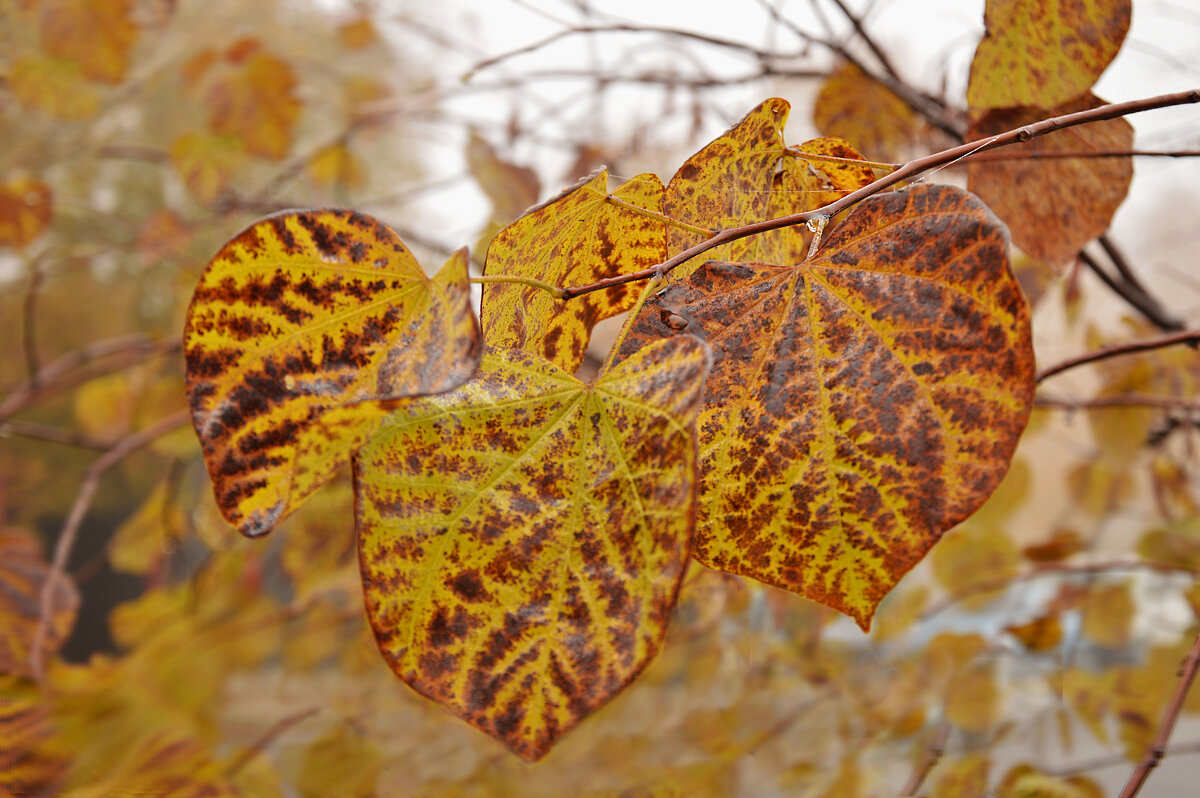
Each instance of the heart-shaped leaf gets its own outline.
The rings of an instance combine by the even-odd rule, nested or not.
[[[845,612],[867,629],[878,602],[948,529],[979,507],[1002,478],[1031,408],[1035,376],[1028,307],[1008,267],[1005,229],[975,197],[953,187],[923,185],[865,200],[829,236],[817,257],[797,267],[711,262],[646,303],[623,346],[622,355],[663,337],[691,333],[711,343],[715,360],[698,426],[702,458],[695,555],[703,564],[792,590]]]
[[[213,258],[202,276],[189,309],[184,344],[187,366],[187,390],[194,421],[222,514],[246,536],[265,534],[344,465],[389,412],[373,401],[440,392],[454,388],[472,375],[480,353],[479,326],[470,308],[466,253],[461,250],[430,280],[391,228],[366,215],[338,210],[288,212],[257,223],[233,239]]]
[[[709,358],[707,346],[687,336],[648,345],[588,386],[538,356],[516,350],[488,348],[475,379],[449,394],[406,402],[354,459],[360,560],[369,619],[388,664],[408,684],[531,760],[544,755],[559,737],[616,694],[646,666],[660,646],[689,554],[694,516],[696,459],[693,426]]]
[[[607,172],[602,170],[521,217],[498,233],[488,249],[485,275],[531,278],[560,287],[585,283],[654,266],[666,259],[665,224],[660,215],[663,187],[657,176],[649,174],[635,176],[610,193],[607,189]],[[639,287],[629,284],[620,285],[564,303],[538,288],[512,283],[486,283],[483,288],[481,314],[486,343],[491,346],[517,348],[536,353],[572,374],[582,362],[593,326],[599,321],[630,309],[637,299]]]

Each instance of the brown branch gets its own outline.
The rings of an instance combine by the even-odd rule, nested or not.
[[[1050,377],[1076,367],[1111,358],[1155,350],[1181,344],[1185,344],[1194,347],[1200,344],[1200,330],[1186,330],[1148,339],[1143,339],[1112,345],[1066,360],[1042,370],[1036,378],[1039,383]]]
[[[293,726],[314,715],[320,711],[321,707],[313,707],[292,714],[280,719],[266,730],[245,749],[240,752],[229,763],[224,770],[224,774],[227,779],[231,779],[278,737]]]
[[[29,282],[23,305],[22,345],[28,374],[31,381],[36,382],[40,366],[36,342],[36,304],[39,290],[44,277],[43,273],[36,259],[31,262],[31,270]]]
[[[188,422],[191,415],[187,410],[166,417],[143,429],[122,439],[94,461],[88,468],[83,481],[56,543],[53,559],[40,593],[40,613],[30,649],[29,662],[31,671],[37,681],[41,682],[44,675],[43,650],[49,630],[53,608],[54,593],[63,576],[81,524],[94,498],[104,474],[134,452],[174,429]]]
[[[1011,576],[974,583],[967,588],[947,596],[929,606],[918,620],[922,623],[970,597],[1003,589],[1050,575],[1083,576],[1125,571],[1145,570],[1165,574],[1188,574],[1200,577],[1200,569],[1190,568],[1186,566],[1139,560],[1116,560],[1088,563],[1045,563],[1036,565],[1024,572]]]
[[[1119,150],[1080,150],[1048,150],[1020,152],[992,152],[973,157],[971,161],[995,161],[1045,159],[1065,159],[1069,158],[1082,159],[1140,157],[1170,157],[1174,158],[1193,157],[1200,157],[1200,150],[1139,150],[1133,149]]]
[[[154,356],[179,350],[182,346],[181,340],[154,341],[141,333],[104,340],[68,353],[44,367],[32,378],[18,384],[0,405],[0,421],[4,420],[48,396],[67,389],[98,376],[132,366]]]
[[[866,31],[860,18],[849,10],[841,0],[833,0],[834,3],[851,24],[857,34],[871,51],[887,74],[895,81],[901,81],[900,76],[886,54]]]
[[[1191,90],[1122,103],[1116,103],[1047,119],[907,162],[895,171],[870,184],[818,209],[726,229],[677,254],[658,266],[581,285],[564,287],[564,299],[604,290],[617,285],[639,281],[666,274],[678,266],[707,251],[739,239],[769,231],[804,223],[817,216],[831,217],[870,196],[922,173],[951,163],[976,153],[1020,142],[1057,130],[1165,107],[1200,102],[1200,90]]]
[[[1175,331],[1183,329],[1184,325],[1179,321],[1169,316],[1157,301],[1135,285],[1127,281],[1119,281],[1102,268],[1095,258],[1085,251],[1081,251],[1077,257],[1112,290],[1157,327],[1165,331]]]
[[[1052,397],[1035,397],[1034,406],[1061,409],[1068,411],[1132,407],[1148,407],[1166,409],[1192,411],[1200,411],[1200,400],[1135,393],[1130,393],[1095,397],[1084,400],[1075,400]]]
[[[1195,640],[1182,665],[1175,691],[1162,716],[1155,736],[1120,793],[1119,798],[1135,798],[1151,772],[1165,754],[1168,743],[1184,701],[1200,666],[1200,632]]]
[[[1099,756],[1073,764],[1059,767],[1044,767],[1040,768],[1045,774],[1056,777],[1068,777],[1095,770],[1127,764],[1129,758],[1125,752],[1103,756]],[[1169,752],[1164,752],[1163,757],[1193,753],[1200,753],[1200,741],[1173,744]]]
[[[920,789],[927,776],[940,759],[944,751],[952,727],[950,722],[943,720],[927,746],[921,759],[903,788],[899,792],[899,796],[915,796]]]
[[[1112,240],[1110,235],[1106,233],[1100,236],[1097,240],[1121,276],[1126,282],[1140,291],[1149,298],[1149,293],[1134,272],[1125,256]],[[1196,151],[1196,155],[1200,155],[1200,151]]]
[[[99,438],[79,431],[69,430],[34,422],[5,420],[0,423],[0,439],[13,436],[30,438],[84,448],[102,450],[107,450],[114,445],[114,441]]]

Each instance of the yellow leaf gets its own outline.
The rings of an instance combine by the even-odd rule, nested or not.
[[[287,212],[259,222],[232,239],[209,263],[194,294],[185,331],[188,394],[194,422],[223,516],[245,535],[263,535],[330,478],[365,441],[388,412],[376,401],[448,390],[471,376],[479,354],[479,327],[470,309],[466,253],[461,250],[430,280],[392,229],[373,218],[345,210]]]
[[[987,0],[985,14],[985,33],[972,61],[967,92],[968,107],[973,111],[1021,106],[1049,109],[1080,96],[1092,86],[1117,53],[1130,25],[1132,1],[1128,0]],[[1039,119],[1047,114],[1038,110]]]
[[[966,732],[979,733],[988,731],[998,722],[1002,696],[992,666],[977,666],[959,672],[951,681],[946,695],[945,716],[947,720]]]
[[[159,564],[167,554],[175,542],[183,536],[184,522],[183,512],[172,494],[172,480],[164,480],[158,484],[136,512],[121,524],[107,548],[109,561],[115,570],[133,573],[146,573]]]
[[[885,86],[864,73],[854,64],[846,63],[835,70],[821,86],[813,111],[813,120],[817,129],[826,136],[836,136],[854,143],[858,149],[873,159],[901,163],[911,158],[917,147],[929,134],[928,126],[907,103]]]
[[[1062,672],[1062,684],[1063,696],[1078,716],[1088,727],[1096,738],[1102,742],[1107,743],[1109,739],[1105,721],[1112,708],[1115,679],[1114,671],[1095,673],[1079,668],[1069,668]]]
[[[286,749],[283,756],[282,768],[301,798],[371,798],[384,794],[376,791],[376,782],[384,764],[383,756],[371,740],[345,723],[337,723],[319,738],[305,746]]]
[[[976,526],[971,524],[952,531],[932,550],[931,557],[934,574],[939,584],[951,594],[966,593],[980,583],[1000,582],[1013,576],[1019,571],[1021,562],[1019,549],[1008,535],[993,528]],[[981,601],[972,601],[967,605],[976,609],[989,597],[980,595]]]
[[[968,754],[937,767],[937,779],[929,795],[930,798],[977,798],[987,793],[987,786],[990,760],[985,754]]]
[[[1104,798],[1105,793],[1093,780],[1079,776],[1063,778],[1045,774],[1026,764],[1021,764],[1013,767],[1004,777],[996,792],[997,798]]]
[[[0,674],[32,676],[29,659],[40,614],[42,593],[49,569],[41,554],[40,545],[33,535],[20,528],[0,528]],[[52,600],[50,621],[42,648],[43,662],[47,661],[64,643],[73,626],[79,602],[79,596],[71,579],[64,575],[57,582]]]
[[[1130,642],[1133,619],[1136,611],[1128,580],[1115,584],[1105,585],[1094,588],[1089,592],[1083,608],[1082,633],[1098,645],[1113,648],[1123,647]]]
[[[348,188],[357,188],[363,185],[365,177],[361,161],[343,144],[339,143],[321,150],[312,156],[307,165],[306,170],[310,179],[319,185],[338,185]]]
[[[204,205],[211,204],[225,189],[232,175],[244,159],[244,152],[240,140],[236,136],[189,133],[176,139],[171,145],[170,154],[172,164],[191,194]]]
[[[17,177],[0,185],[0,246],[25,247],[39,236],[49,224],[53,210],[52,191],[44,182],[24,177]]]
[[[919,585],[900,594],[894,592],[884,599],[875,618],[873,635],[877,641],[882,642],[909,631],[920,617],[928,603],[930,591],[926,585]]]
[[[99,99],[93,87],[84,80],[81,67],[73,61],[38,57],[24,57],[12,63],[7,76],[8,87],[23,105],[28,108],[41,110],[60,119],[71,121],[86,119],[94,115],[99,107]]]
[[[374,23],[370,17],[363,16],[337,26],[337,37],[341,46],[349,50],[358,50],[363,49],[375,43],[379,38]]]
[[[138,29],[132,19],[133,0],[41,0],[40,34],[42,49],[48,56],[79,62],[85,76],[95,81],[119,85],[124,79],[128,68],[131,51],[137,39]]]
[[[510,349],[488,349],[475,379],[449,394],[406,402],[354,460],[359,553],[369,618],[387,662],[407,683],[528,759],[538,759],[565,733],[627,685],[652,660],[662,641],[686,564],[692,527],[696,461],[692,428],[708,364],[707,346],[685,336],[648,346],[587,385],[540,358]]]
[[[244,58],[241,50],[231,50],[226,59],[235,62],[234,70],[215,78],[205,97],[209,112],[209,127],[214,134],[238,136],[248,153],[275,160],[283,158],[291,147],[292,131],[302,109],[301,101],[295,96],[296,79],[292,66],[262,49],[252,49]]]
[[[609,194],[606,172],[601,171],[518,219],[496,235],[487,253],[485,275],[536,279],[560,287],[575,285],[650,267],[665,260],[664,222],[655,216],[661,207],[662,186],[656,175],[636,175]],[[562,302],[539,288],[510,283],[488,283],[483,286],[481,313],[485,339],[490,346],[518,348],[537,354],[572,374],[581,364],[593,326],[599,321],[631,308],[642,288],[630,283]],[[651,212],[647,217],[629,205]]]
[[[9,674],[0,674],[0,787],[0,796],[10,795],[14,797],[48,795],[58,795],[63,775],[69,763],[61,753],[54,751],[55,729],[39,690],[32,682]]]
[[[1115,212],[1127,195],[1133,172],[1132,157],[1028,159],[989,160],[985,157],[967,162],[968,185],[1009,227],[1015,244],[1031,256],[1060,268],[1071,262],[1086,243],[1107,230]],[[1114,119],[1066,129],[1026,142],[1018,152],[1036,154],[1040,152],[1070,150],[1089,152],[1108,150],[1127,150],[1133,147],[1133,128],[1125,119]],[[1024,108],[994,110],[976,121],[966,133],[969,140],[983,138],[1051,116],[1083,110],[1101,105],[1103,101],[1089,94],[1052,110]]]
[[[702,469],[695,557],[705,564],[796,592],[846,613],[867,629],[877,603],[947,530],[978,508],[1001,480],[1032,407],[1034,368],[1028,307],[1007,268],[1007,236],[987,209],[964,191],[945,186],[922,185],[865,200],[829,234],[818,256],[796,267],[711,262],[646,302],[620,352],[628,353],[655,339],[689,333],[711,342],[716,358],[699,423]]]
[[[110,770],[104,778],[90,779],[88,784],[69,791],[69,798],[110,798],[114,796],[154,796],[158,798],[240,798],[227,781],[221,765],[201,743],[176,732],[164,731],[144,737],[134,749],[121,752],[123,756],[114,763],[108,763]]]
[[[841,139],[824,139],[789,148],[784,144],[783,131],[791,106],[784,100],[776,98],[765,101],[729,130],[689,158],[674,175],[665,189],[662,208],[665,216],[684,224],[671,224],[667,231],[667,255],[673,256],[708,237],[709,232],[815,209],[874,180],[871,169],[806,156],[827,155],[859,160],[861,155]],[[807,254],[809,234],[804,224],[745,238],[712,250],[671,272],[672,280],[686,277],[705,260],[754,261],[782,265],[799,264]]]
[[[86,383],[76,391],[74,399],[74,414],[77,425],[82,431],[95,436],[115,439],[129,432],[132,427],[136,394],[129,375],[125,373],[116,373],[97,378]]]
[[[1061,623],[1058,614],[1048,614],[1039,616],[1024,624],[1005,626],[1005,631],[1014,636],[1031,652],[1045,652],[1057,648],[1062,640],[1063,634]]]

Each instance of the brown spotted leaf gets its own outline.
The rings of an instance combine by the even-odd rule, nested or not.
[[[784,143],[783,130],[791,107],[785,100],[776,98],[765,101],[729,130],[689,158],[669,181],[664,194],[663,212],[668,218],[700,229],[671,224],[667,233],[667,254],[671,257],[709,237],[704,233],[815,209],[873,181],[873,173],[865,165],[858,167],[810,156],[832,156],[851,159],[862,159],[856,150],[841,139],[820,139],[790,148]],[[808,252],[808,236],[803,224],[746,238],[709,251],[705,256],[732,261],[757,261],[781,264],[800,263]],[[699,258],[673,270],[672,279],[681,279],[701,265]]]
[[[475,379],[449,394],[406,402],[354,459],[359,553],[369,618],[385,658],[401,679],[530,760],[543,756],[560,736],[614,696],[650,662],[661,644],[688,558],[693,525],[696,457],[693,427],[709,359],[707,346],[687,336],[648,345],[588,386],[539,357],[519,350],[488,348]]]
[[[45,697],[32,681],[0,672],[0,797],[13,796],[47,796],[60,794],[61,782],[70,763],[61,748],[53,744],[56,730],[52,722]]]
[[[967,92],[968,105],[974,114],[991,109],[1023,106],[1050,109],[1079,97],[1089,90],[1117,53],[1128,31],[1131,18],[1132,0],[987,0],[985,12],[985,32],[972,61]]]
[[[24,247],[36,239],[49,224],[53,212],[52,191],[44,182],[24,177],[19,177],[0,184],[0,246]]]
[[[184,341],[189,402],[219,505],[226,519],[246,535],[263,535],[334,474],[388,412],[371,401],[446,391],[472,375],[479,355],[479,326],[470,310],[466,253],[461,250],[430,280],[392,229],[371,217],[343,210],[287,212],[261,221],[235,237],[213,258],[202,276],[189,309]]]
[[[43,0],[41,5],[40,36],[43,51],[50,56],[74,61],[80,64],[84,75],[92,80],[112,84],[121,84],[127,71],[132,49],[137,39],[138,29],[132,18],[133,0]]]
[[[610,193],[607,188],[607,173],[602,170],[516,220],[497,234],[487,253],[485,275],[530,278],[561,287],[593,282],[601,278],[649,268],[665,260],[665,227],[659,216],[663,187],[656,175],[644,174],[630,179]],[[630,309],[641,291],[638,285],[626,284],[563,302],[541,289],[513,283],[485,283],[480,307],[485,339],[490,346],[518,348],[538,354],[572,374],[582,362],[592,328],[599,321]]]
[[[646,303],[621,351],[626,354],[655,339],[689,332],[709,342],[716,357],[698,427],[701,450],[696,556],[704,564],[791,590],[845,612],[867,629],[879,601],[948,529],[980,506],[1002,478],[1031,410],[1034,374],[1028,307],[1008,267],[1005,230],[978,199],[953,187],[925,185],[865,200],[830,234],[817,257],[797,267],[711,262]]]
[[[0,528],[0,674],[32,676],[29,659],[40,615],[41,599],[49,568],[42,556],[38,540],[22,528]],[[52,603],[52,614],[42,650],[44,660],[58,650],[72,629],[79,601],[78,593],[68,576],[58,579]]]
[[[1001,155],[1062,151],[1087,152],[1131,150],[1133,143],[1133,128],[1127,120],[1120,118],[1062,130],[1036,138],[1016,149],[968,162],[968,186],[1009,226],[1014,242],[1029,255],[1057,266],[1072,261],[1086,243],[1104,232],[1126,195],[1133,176],[1132,157],[1109,157],[1001,159]],[[1104,104],[1091,94],[1053,110],[1009,109],[991,112],[971,126],[966,137],[972,140],[1013,129],[1045,117],[1084,110]]]

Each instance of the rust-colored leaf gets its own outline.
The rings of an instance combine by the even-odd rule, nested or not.
[[[53,211],[52,191],[44,182],[26,177],[17,177],[0,185],[0,246],[25,247],[39,236],[49,224]]]
[[[170,151],[171,163],[189,191],[197,200],[206,205],[210,204],[225,190],[231,177],[245,157],[245,151],[238,136],[216,135],[194,132],[180,136],[172,143]]]
[[[55,731],[39,690],[32,682],[11,675],[0,673],[0,795],[17,797],[58,795],[62,779],[69,762],[53,744]]]
[[[1085,244],[1105,231],[1127,193],[1133,173],[1132,157],[1037,158],[1002,160],[973,160],[968,162],[968,188],[980,196],[1010,228],[1014,242],[1032,257],[1060,266],[1072,261]],[[1089,152],[1129,150],[1133,145],[1133,130],[1128,121],[1120,118],[1062,130],[1036,138],[1005,155],[1060,151]],[[991,112],[972,125],[966,136],[973,140],[1025,125],[1049,115],[1065,114],[1099,106],[1104,101],[1089,95],[1054,110],[1008,109]]]
[[[867,200],[830,234],[817,258],[796,267],[711,262],[646,303],[623,347],[625,354],[653,339],[689,332],[711,343],[716,359],[699,425],[702,469],[696,556],[702,563],[788,589],[848,613],[866,629],[879,601],[948,529],[979,507],[1003,477],[1032,406],[1034,370],[1028,307],[1007,265],[1007,242],[1003,228],[975,197],[952,187],[924,185]]]
[[[907,103],[885,86],[866,74],[854,64],[846,63],[833,72],[822,85],[813,109],[813,122],[822,135],[839,137],[851,142],[869,158],[897,163],[906,161],[914,155],[916,148],[930,136],[929,127]]]
[[[1079,97],[1089,90],[1117,53],[1128,31],[1133,0],[987,0],[985,12],[985,33],[972,62],[967,92],[968,105],[974,112],[1022,106],[1050,109]]]
[[[129,65],[131,51],[137,39],[138,29],[132,18],[133,0],[43,0],[41,4],[40,35],[42,49],[49,56],[78,62],[87,78],[104,83],[119,84],[124,79]]]
[[[0,528],[0,674],[31,676],[29,658],[41,611],[41,596],[48,573],[48,567],[41,554],[39,543],[33,535],[20,528]],[[73,625],[79,600],[75,587],[68,577],[58,579],[52,602],[52,612],[42,652],[44,660],[53,655],[65,641]]]
[[[488,250],[484,275],[531,278],[559,286],[588,283],[602,278],[651,267],[665,260],[665,223],[657,215],[661,208],[662,184],[652,173],[635,176],[610,193],[607,188],[607,172],[601,171],[533,210],[498,233]],[[562,303],[541,289],[520,284],[488,283],[483,286],[481,313],[485,339],[490,346],[519,348],[539,355],[572,374],[582,362],[592,328],[599,321],[631,308],[641,288],[632,284],[621,285]]]
[[[726,132],[689,158],[669,181],[664,194],[663,214],[683,224],[669,226],[667,236],[668,257],[708,238],[708,232],[811,210],[873,181],[871,169],[806,156],[830,155],[842,158],[862,159],[855,149],[840,139],[818,139],[796,147],[787,147],[782,136],[791,105],[775,97],[764,102]],[[808,252],[808,235],[804,224],[745,238],[707,252],[705,257],[733,261],[756,261],[785,265],[800,263]],[[684,278],[702,263],[698,258],[673,270],[672,279]]]
[[[290,149],[293,129],[302,109],[302,104],[295,94],[296,78],[292,67],[285,61],[264,50],[253,40],[242,40],[254,46],[235,44],[225,56],[234,65],[231,70],[215,79],[206,95],[210,130],[217,135],[238,135],[247,153],[277,160],[283,158]]]
[[[392,230],[372,217],[341,210],[287,212],[259,222],[234,238],[209,263],[192,298],[185,333],[188,395],[195,425],[223,515],[247,536],[266,533],[335,472],[368,437],[387,411],[371,401],[443,391],[459,385],[473,373],[479,352],[479,326],[470,310],[466,251],[455,254],[434,279],[427,278],[412,255]]]
[[[512,349],[488,349],[475,380],[448,394],[406,402],[355,459],[359,552],[369,618],[385,658],[401,679],[528,759],[538,759],[565,733],[627,685],[654,657],[662,641],[688,557],[693,523],[696,457],[693,426],[709,358],[706,347],[692,337],[682,337],[647,346],[588,386],[537,356]]]
[[[146,735],[130,750],[123,750],[118,761],[105,763],[107,771],[103,779],[93,779],[87,784],[71,790],[70,795],[76,798],[109,798],[113,796],[155,796],[159,798],[237,798],[240,794],[230,784],[223,765],[212,755],[204,744],[177,732],[162,731]]]

